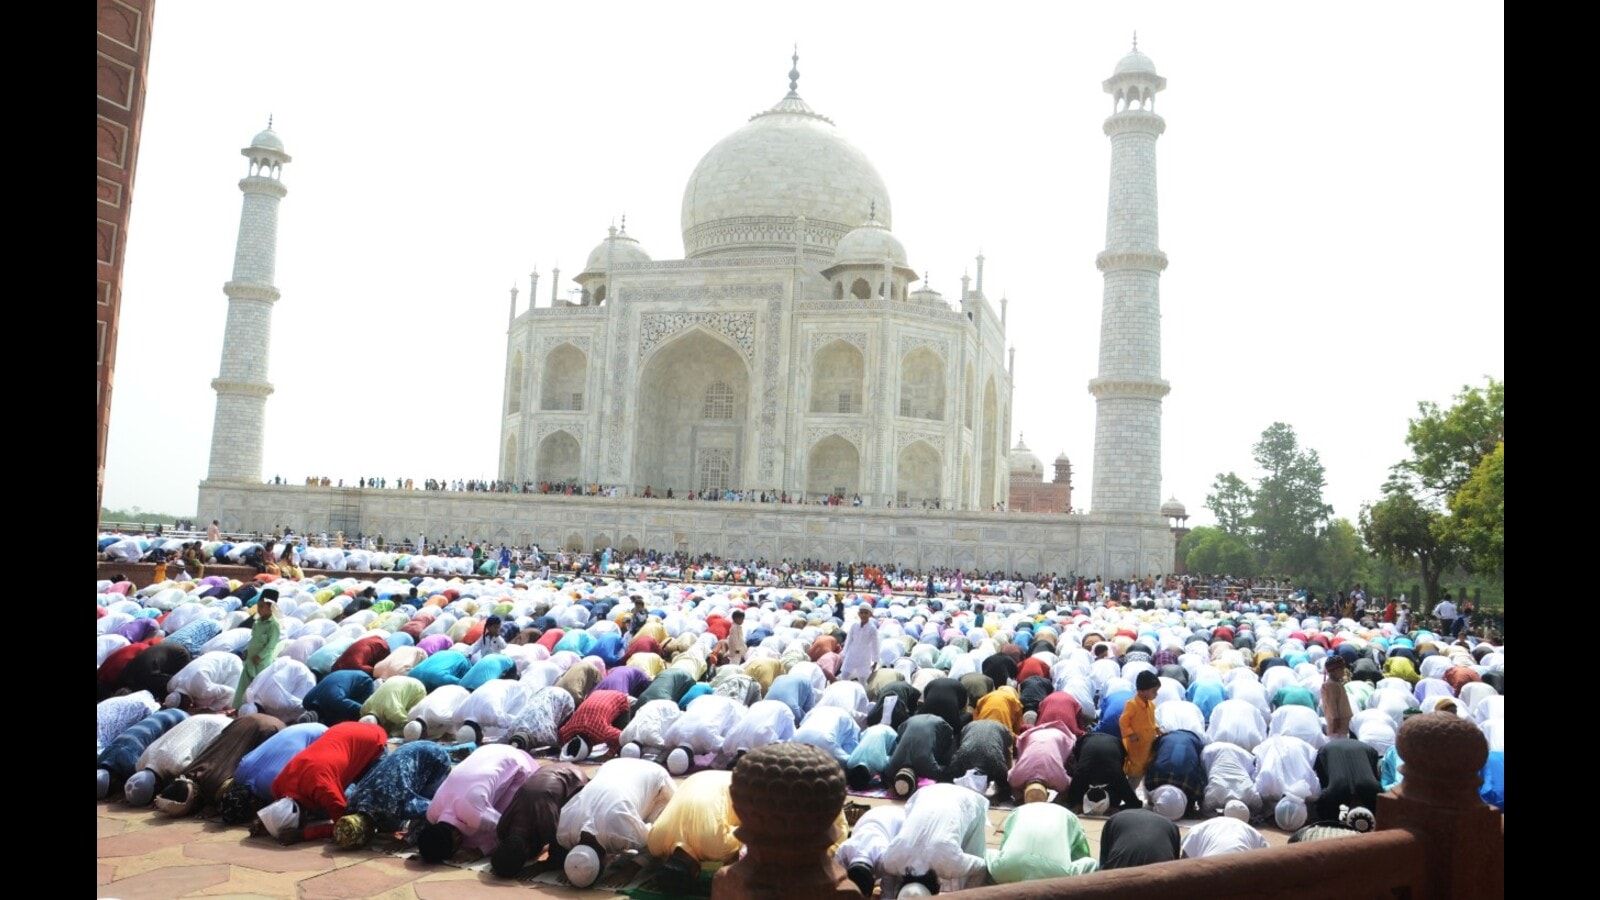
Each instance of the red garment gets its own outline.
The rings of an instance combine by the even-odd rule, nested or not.
[[[399,630],[412,638],[414,644],[421,641],[424,632],[431,623],[431,619],[419,617],[414,617],[399,629]]]
[[[1031,656],[1021,662],[1016,679],[1019,685],[1028,678],[1037,676],[1051,679],[1051,668],[1037,657]]]
[[[1076,737],[1081,737],[1085,732],[1080,722],[1081,706],[1075,696],[1068,692],[1058,691],[1048,695],[1039,705],[1036,726],[1052,722],[1059,722]]]
[[[555,645],[559,642],[564,635],[564,630],[559,628],[553,628],[544,633],[537,642],[537,644],[544,647],[553,654]]]
[[[725,617],[720,615],[712,615],[707,617],[706,622],[707,630],[713,634],[719,641],[726,640],[731,626],[731,621]]]
[[[815,662],[825,654],[839,652],[841,648],[838,640],[830,635],[822,635],[813,640],[807,652],[811,661]]]
[[[627,652],[623,659],[624,665],[630,657],[638,653],[651,653],[662,656],[659,644],[652,636],[640,636],[633,639],[628,646]]]
[[[131,643],[111,653],[97,670],[97,681],[109,687],[117,684],[123,671],[133,658],[160,639],[151,639],[146,641]]]
[[[461,642],[469,646],[475,645],[482,635],[485,625],[485,620],[477,620],[470,626],[468,630],[461,638]]]
[[[1232,627],[1226,626],[1219,626],[1213,630],[1212,640],[1231,643],[1236,635]]]
[[[101,618],[108,614],[109,610],[105,607],[98,606],[96,607],[97,613],[97,619]]]
[[[343,722],[333,726],[290,760],[273,781],[271,788],[274,799],[290,798],[300,805],[303,824],[309,813],[318,811],[335,820],[345,815],[346,805],[345,790],[384,752],[388,739],[387,731],[377,723]]]
[[[605,743],[613,747],[618,745],[621,732],[613,723],[630,705],[630,696],[625,692],[610,690],[595,690],[588,695],[559,729],[559,741],[563,744],[579,735],[592,744]]]
[[[391,650],[386,639],[378,634],[359,639],[352,644],[341,654],[332,667],[331,671],[358,669],[369,675],[373,674],[374,666],[388,656]]]
[[[1464,666],[1454,666],[1446,671],[1441,677],[1448,684],[1455,695],[1459,696],[1461,689],[1467,684],[1483,680],[1474,669]]]

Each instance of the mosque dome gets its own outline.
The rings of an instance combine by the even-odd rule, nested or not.
[[[606,238],[601,240],[589,254],[584,268],[585,272],[606,272],[609,257],[611,262],[618,265],[629,263],[652,262],[651,258],[638,241],[627,234],[625,230],[620,231],[612,226]]]
[[[1137,74],[1156,75],[1156,69],[1152,60],[1135,48],[1120,60],[1115,67],[1114,75]]]
[[[686,257],[791,252],[795,245],[795,218],[806,217],[807,244],[821,250],[833,247],[872,211],[885,230],[892,225],[890,199],[885,183],[866,155],[838,133],[831,120],[811,109],[796,93],[798,70],[790,70],[790,90],[785,97],[713,146],[703,157],[688,180],[682,202],[681,221]]]
[[[285,151],[284,144],[270,127],[258,133],[251,141],[250,148],[255,149],[265,149],[281,153]]]
[[[1070,464],[1070,460],[1063,450],[1054,460],[1055,465]]]
[[[898,266],[907,266],[906,252],[902,244],[887,227],[874,218],[852,230],[841,239],[835,249],[834,260],[836,265],[852,264],[861,265],[880,265],[888,257]]]
[[[1012,477],[1036,480],[1043,480],[1043,468],[1040,460],[1026,445],[1019,435],[1019,443],[1011,449],[1009,456],[1009,470]]]
[[[1160,515],[1169,518],[1183,518],[1187,517],[1186,507],[1174,497],[1163,503],[1160,509]]]

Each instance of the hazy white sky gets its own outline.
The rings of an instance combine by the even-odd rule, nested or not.
[[[1155,105],[1168,127],[1159,144],[1164,378],[1163,497],[1177,495],[1199,524],[1213,520],[1201,503],[1219,471],[1255,477],[1249,449],[1271,422],[1286,421],[1323,460],[1335,514],[1353,518],[1405,452],[1404,429],[1417,404],[1504,375],[1504,20],[1493,3],[875,3],[470,3],[163,0],[157,7],[126,265],[104,504],[191,514],[208,459],[220,350],[246,163],[239,151],[271,116],[289,154],[280,222],[264,477],[495,478],[509,288],[526,304],[529,270],[541,271],[539,306],[548,305],[553,265],[569,280],[617,216],[656,259],[682,258],[679,212],[686,178],[711,145],[784,96],[792,42],[800,44],[800,94],[870,156],[892,192],[895,231],[933,287],[952,299],[979,248],[986,254],[986,293],[1010,298],[1008,339],[1017,349],[1013,426],[1047,463],[1063,449],[1074,462],[1077,505],[1091,505],[1094,406],[1086,385],[1095,372],[1110,149],[1100,127],[1112,104],[1101,88],[1134,33],[1169,85]]]

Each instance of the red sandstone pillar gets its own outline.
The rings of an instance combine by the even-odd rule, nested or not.
[[[1504,850],[1503,815],[1480,799],[1481,771],[1488,757],[1488,741],[1474,724],[1451,713],[1427,713],[1405,721],[1395,740],[1402,760],[1403,782],[1379,797],[1376,819],[1380,829],[1408,828],[1423,836],[1426,850],[1427,896],[1444,900],[1501,900],[1504,896]]]
[[[763,900],[782,897],[786,900],[859,900],[861,893],[827,852],[835,837],[832,828],[847,797],[843,770],[829,753],[811,745],[787,742],[763,746],[743,756],[732,771],[731,801],[740,823],[735,835],[747,846],[744,857],[717,872],[712,884],[712,900]]]

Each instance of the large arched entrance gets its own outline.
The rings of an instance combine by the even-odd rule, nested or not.
[[[579,442],[567,431],[556,431],[540,442],[537,458],[537,480],[557,483],[573,483],[579,480],[581,469],[581,455]]]
[[[898,505],[916,507],[932,507],[941,500],[942,467],[939,453],[925,441],[918,440],[908,445],[899,455],[896,470],[896,500]]]
[[[680,498],[690,491],[715,492],[756,485],[745,485],[744,446],[751,402],[749,369],[741,355],[723,339],[697,328],[671,341],[651,355],[640,372],[638,425],[636,432],[633,482],[636,488],[650,487],[659,496],[671,488]]]
[[[806,488],[808,499],[836,494],[848,499],[860,492],[859,481],[860,457],[856,447],[840,435],[830,435],[813,446],[808,456]]]

